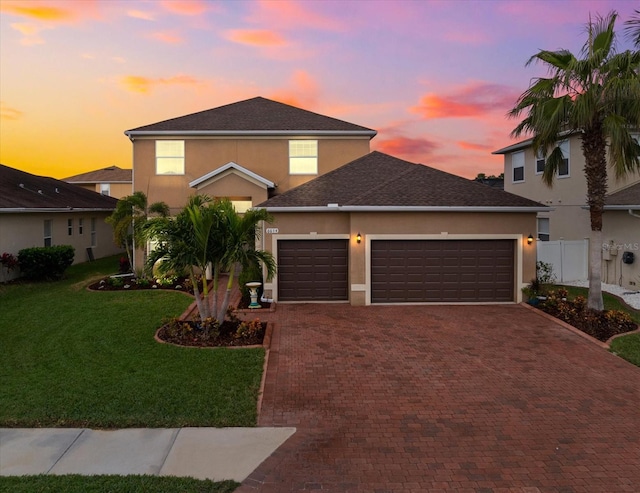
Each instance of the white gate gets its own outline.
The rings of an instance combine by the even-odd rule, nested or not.
[[[567,241],[563,240],[546,242],[542,241],[537,241],[537,260],[551,264],[556,278],[556,282],[584,281],[588,279],[588,239],[583,240]]]

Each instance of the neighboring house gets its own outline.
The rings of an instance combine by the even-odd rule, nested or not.
[[[0,254],[6,252],[16,256],[22,248],[58,245],[72,245],[75,249],[75,258],[74,263],[83,262],[89,259],[89,250],[96,259],[121,252],[113,243],[113,229],[104,221],[115,209],[116,200],[56,179],[31,174],[0,164]],[[9,278],[6,272],[2,272],[0,279],[5,280]],[[13,273],[10,277],[16,277],[17,273]]]
[[[475,181],[496,189],[504,190],[504,179],[496,177],[487,177],[483,178],[477,177],[473,180]]]
[[[521,288],[535,273],[535,248],[526,241],[535,227],[536,213],[547,209],[539,203],[419,164],[410,163],[379,152],[373,152],[309,182],[260,204],[275,216],[274,228],[265,228],[264,247],[273,253],[278,263],[278,273],[273,282],[265,285],[265,290],[277,301],[347,301],[354,305],[378,303],[521,302]]]
[[[370,153],[369,143],[377,131],[259,97],[125,131],[133,144],[133,188],[147,193],[150,202],[165,201],[174,213],[184,206],[189,195],[200,193],[231,199],[239,212],[259,205],[274,213],[276,223],[264,225],[263,247],[276,255],[279,271],[277,278],[265,285],[265,293],[278,301],[342,301],[354,304],[420,302],[520,302],[522,286],[535,274],[535,250],[525,239],[536,230],[536,213],[547,209],[540,204],[459,177],[376,152]]]
[[[603,272],[602,276],[603,282],[620,285],[637,290],[640,286],[640,181],[632,185],[607,196],[604,209],[603,224]]]
[[[580,133],[566,134],[560,144],[565,160],[564,164],[558,171],[551,188],[541,180],[545,162],[544,156],[536,156],[533,152],[531,139],[498,150],[492,153],[504,155],[504,190],[537,201],[550,207],[549,211],[539,213],[537,221],[537,238],[541,241],[572,240],[584,240],[589,238],[591,232],[589,212],[586,203],[587,186],[584,171],[585,160],[582,152]],[[608,168],[608,192],[612,194],[629,186],[640,182],[640,173],[636,172],[621,178],[616,177],[615,172],[612,168]],[[617,223],[623,214],[605,214],[603,228],[619,231],[620,227]]]
[[[62,179],[65,181],[89,190],[118,199],[132,194],[133,190],[132,183],[132,170],[119,168],[118,166],[112,166],[105,168],[80,174]]]

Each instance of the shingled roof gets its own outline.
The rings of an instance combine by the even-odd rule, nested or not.
[[[279,134],[306,133],[314,135],[329,134],[363,135],[371,138],[376,135],[376,131],[371,129],[260,97],[250,99],[132,129],[125,132],[127,136],[163,134],[186,135],[226,135],[246,133],[253,134]]]
[[[640,182],[627,187],[607,196],[605,200],[605,209],[617,209],[640,208]]]
[[[62,180],[71,183],[85,184],[92,183],[132,183],[132,169],[123,169],[116,166],[111,166],[105,168],[84,173],[65,178]]]
[[[515,210],[540,211],[549,209],[537,202],[423,165],[402,160],[380,152],[374,151],[318,178],[270,199],[259,205],[270,210],[329,207],[338,207],[343,210],[404,210],[408,209],[427,210]]]
[[[0,164],[0,213],[15,212],[49,211],[76,210],[109,211],[116,207],[117,199],[103,195],[57,179],[35,175]]]

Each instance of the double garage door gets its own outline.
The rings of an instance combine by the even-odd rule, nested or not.
[[[514,240],[372,240],[370,260],[371,282],[371,303],[452,302],[497,302],[514,300]],[[279,240],[278,245],[278,300],[283,301],[348,301],[348,273],[349,269],[348,240]]]

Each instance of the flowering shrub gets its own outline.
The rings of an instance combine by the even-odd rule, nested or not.
[[[547,313],[573,326],[603,342],[615,335],[635,330],[637,326],[626,312],[614,310],[608,310],[600,311],[588,309],[585,297],[578,296],[573,300],[567,300],[567,291],[563,289],[548,292],[546,301],[537,306]]]
[[[9,272],[15,269],[19,264],[18,258],[13,255],[13,254],[5,252],[0,257],[0,264]]]
[[[239,324],[234,337],[238,339],[249,339],[254,337],[258,335],[262,330],[262,323],[257,318],[249,322],[244,321]]]
[[[131,270],[131,266],[129,261],[128,258],[123,256],[124,257],[120,257],[119,262],[119,273],[126,274],[124,273],[129,273]]]

